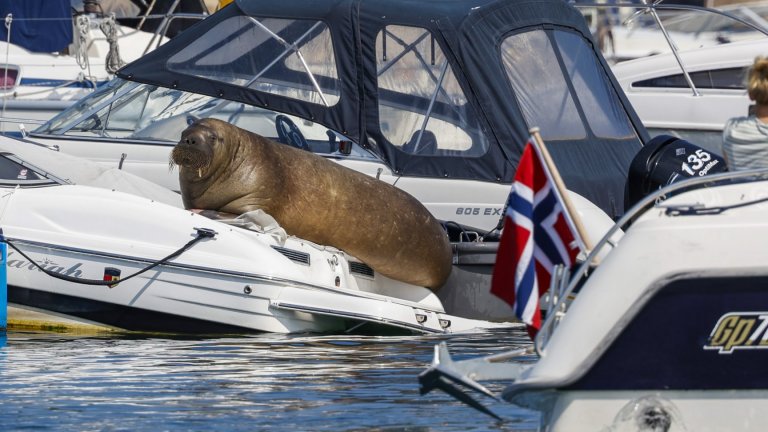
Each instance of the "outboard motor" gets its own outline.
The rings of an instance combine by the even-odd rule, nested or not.
[[[660,135],[653,138],[644,145],[634,158],[630,166],[625,191],[625,201],[624,206],[625,212],[650,193],[675,182],[689,178],[727,171],[725,160],[721,157],[685,140],[667,135]]]

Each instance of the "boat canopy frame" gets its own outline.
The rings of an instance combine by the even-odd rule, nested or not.
[[[562,0],[332,0],[267,2],[238,0],[193,26],[159,48],[118,71],[117,75],[124,79],[236,101],[304,118],[336,131],[378,154],[396,175],[466,179],[510,184],[532,127],[539,127],[567,187],[593,202],[614,218],[623,214],[625,180],[631,160],[649,136],[609,69],[580,12]],[[551,80],[540,83],[536,67],[510,69],[510,65],[540,65]],[[532,44],[541,44],[549,51],[546,62]],[[278,60],[278,47],[288,53]],[[562,118],[577,126],[572,132]],[[531,74],[518,80],[520,72]],[[517,59],[511,53],[529,57]]]

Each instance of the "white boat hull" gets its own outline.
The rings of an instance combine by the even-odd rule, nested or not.
[[[431,291],[383,277],[362,263],[334,248],[316,245],[295,237],[287,238],[224,224],[185,210],[124,193],[82,186],[55,186],[51,187],[6,190],[0,202],[0,226],[9,245],[8,264],[9,303],[38,308],[128,330],[155,331],[256,331],[285,333],[304,332],[339,332],[366,322],[421,333],[443,333],[496,325],[447,315],[438,299]],[[128,276],[171,254],[193,238],[199,228],[216,231],[214,238],[205,238],[177,257],[133,278]],[[85,279],[101,280],[107,268],[119,268],[122,280],[112,287],[88,285],[78,282]],[[40,270],[38,266],[76,281],[59,280]]]

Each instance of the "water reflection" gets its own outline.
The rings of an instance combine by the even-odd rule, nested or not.
[[[537,430],[539,415],[507,404],[493,403],[493,409],[509,421],[500,424],[438,393],[419,398],[416,376],[431,359],[433,345],[446,337],[301,336],[263,335],[208,339],[140,337],[84,337],[11,332],[6,347],[0,350],[0,423],[13,429],[100,430],[229,430],[437,430]],[[455,359],[498,351],[500,346],[521,348],[529,343],[523,331],[512,331],[448,337]]]

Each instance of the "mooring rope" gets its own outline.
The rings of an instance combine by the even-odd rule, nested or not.
[[[78,15],[76,18],[76,24],[77,34],[75,37],[75,57],[78,64],[84,71],[87,67],[89,70],[89,60],[87,50],[88,35],[90,23],[90,18],[86,15]]]
[[[119,47],[117,40],[117,31],[115,15],[113,12],[109,17],[102,21],[99,26],[103,33],[104,33],[109,44],[109,49],[105,61],[105,68],[108,73],[113,74],[125,64],[123,60],[120,58]]]

